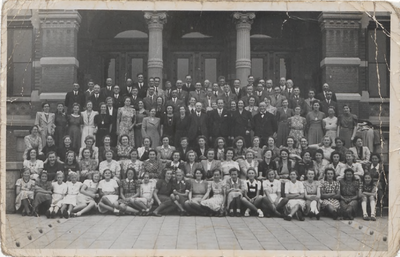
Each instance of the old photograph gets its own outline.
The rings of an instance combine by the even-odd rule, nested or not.
[[[354,252],[367,252],[373,256],[394,254],[398,246],[393,234],[394,203],[398,162],[389,157],[392,141],[390,115],[398,98],[390,103],[391,84],[398,83],[398,76],[392,75],[392,65],[398,68],[398,43],[393,40],[393,19],[398,23],[397,15],[389,5],[351,5],[339,8],[335,3],[320,3],[310,7],[299,2],[282,6],[269,4],[235,4],[231,7],[185,8],[172,5],[158,8],[146,7],[143,2],[97,8],[86,7],[83,2],[75,6],[61,5],[20,7],[8,4],[3,7],[2,50],[3,55],[2,116],[2,250],[12,256],[53,254],[64,255],[190,255],[208,250],[210,255],[267,255],[272,253],[311,254],[321,251],[326,255]]]

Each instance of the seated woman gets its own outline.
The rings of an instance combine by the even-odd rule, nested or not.
[[[96,200],[99,200],[98,187],[100,179],[101,178],[100,173],[96,172],[92,174],[92,178],[91,179],[87,179],[84,181],[79,193],[77,197],[77,205],[73,208],[71,217],[79,217],[83,214],[87,213],[93,209],[97,208]]]
[[[187,160],[184,164],[185,177],[194,179],[195,177],[194,175],[196,170],[202,168],[202,166],[201,164],[197,162],[197,155],[195,151],[191,150],[187,152]]]
[[[269,149],[268,149],[264,152],[263,157],[264,157],[262,161],[258,163],[258,180],[264,180],[268,179],[268,174],[270,170],[273,170],[277,175],[277,166],[275,161],[274,160],[273,151]]]
[[[91,153],[90,158],[97,161],[98,163],[99,159],[99,151],[98,147],[95,146],[95,139],[93,136],[89,135],[85,137],[85,142],[84,140],[85,146],[82,146],[79,151],[79,155],[77,156],[82,156],[82,151],[85,149],[90,149],[91,151]]]
[[[113,175],[113,179],[114,179],[119,183],[122,178],[121,175],[121,168],[120,164],[116,161],[112,159],[113,155],[113,154],[112,150],[108,150],[105,154],[106,160],[100,163],[99,167],[99,171],[102,176],[105,170],[111,170],[111,171]]]
[[[225,206],[226,193],[225,184],[223,180],[221,180],[222,175],[222,171],[219,169],[215,169],[211,172],[213,172],[213,177],[212,175],[213,180],[208,182],[208,188],[206,194],[206,199],[201,201],[200,203],[203,208],[212,215],[217,215],[220,217],[224,216]],[[208,198],[212,191],[213,194],[212,197]]]
[[[187,160],[187,152],[191,150],[192,150],[192,148],[188,146],[188,138],[186,137],[182,137],[180,140],[180,146],[176,148],[180,153],[180,154],[182,161],[186,162]]]
[[[123,214],[132,214],[134,215],[139,214],[139,211],[135,209],[132,203],[133,203],[135,198],[139,195],[139,184],[137,179],[136,172],[133,168],[128,168],[125,175],[126,179],[122,179],[120,182],[120,198],[115,205],[118,210]]]
[[[301,160],[300,153],[299,149],[296,147],[296,143],[293,137],[289,136],[290,137],[287,137],[285,145],[280,147],[280,149],[287,149],[289,153],[289,159],[294,160],[292,161]]]
[[[359,194],[360,189],[360,185],[359,181],[357,181],[355,177],[354,172],[351,168],[347,168],[344,172],[344,178],[340,182],[340,208],[344,219],[353,220],[356,213],[357,213]]]
[[[48,153],[52,151],[57,153],[58,151],[58,149],[55,143],[54,139],[52,135],[47,135],[46,138],[46,144],[43,148],[42,153],[43,151],[44,156],[47,156]]]
[[[162,145],[157,147],[156,148],[158,158],[162,163],[164,167],[167,163],[171,162],[172,153],[175,151],[175,147],[170,145],[170,140],[168,136],[163,136],[162,139]]]
[[[179,169],[183,171],[183,174],[185,174],[185,167],[184,162],[181,161],[180,151],[176,150],[172,153],[172,161],[167,163],[166,166],[166,168],[174,170],[173,171],[173,178],[175,175],[177,170]]]
[[[59,161],[64,162],[65,162],[66,155],[68,151],[73,151],[75,154],[76,155],[78,154],[78,150],[73,147],[71,137],[68,135],[67,135],[63,137],[62,144],[61,146],[58,146],[58,150],[57,155],[59,159]]]
[[[314,215],[318,221],[320,218],[320,185],[319,181],[315,181],[315,171],[313,170],[308,170],[306,174],[307,180],[303,181],[304,187],[305,189],[304,194],[305,192],[306,207],[303,213],[307,216],[308,215],[311,219]]]
[[[281,192],[283,196],[283,193],[286,193],[285,189],[285,185],[290,179],[290,173],[295,167],[295,163],[294,161],[289,159],[289,151],[286,149],[282,149],[280,152],[280,157],[277,161],[277,174],[276,178],[280,180],[282,185]]]
[[[151,148],[152,144],[152,141],[150,137],[143,137],[142,142],[143,146],[137,148],[140,160],[140,161],[144,161],[148,159],[149,157],[149,151],[153,149]]]
[[[215,141],[215,159],[217,160],[224,161],[225,157],[226,146],[226,142],[224,138],[222,137],[217,137]]]
[[[257,136],[256,135],[253,139],[252,143],[252,147],[248,149],[250,149],[253,150],[254,154],[254,158],[259,162],[261,162],[263,159],[263,150],[260,146],[260,138]]]
[[[286,205],[286,210],[289,214],[284,217],[285,220],[290,221],[295,214],[296,214],[299,221],[304,221],[303,213],[306,207],[304,196],[305,192],[303,183],[297,180],[298,175],[296,171],[292,170],[291,172],[290,170],[290,180],[286,183],[285,188],[285,196],[288,200],[287,204]]]
[[[51,151],[52,152],[49,152],[47,156],[47,160],[44,163],[43,170],[47,172],[48,176],[48,180],[55,180],[56,174],[59,171],[63,171],[64,167],[64,164],[58,160],[57,156],[55,152]]]
[[[339,183],[336,179],[335,172],[333,168],[327,168],[325,171],[325,177],[324,181],[321,181],[321,209],[322,209],[326,212],[335,220],[337,219],[339,214],[338,214],[340,206],[339,200],[340,198],[340,187]]]
[[[341,155],[339,152],[335,151],[331,153],[330,163],[326,166],[325,171],[327,170],[326,169],[330,168],[334,170],[334,174],[335,180],[340,177],[344,177],[344,174],[345,166],[341,161],[340,163]],[[324,176],[323,179],[326,180],[326,177]],[[323,173],[326,175],[326,172]]]
[[[330,160],[330,156],[331,154],[334,150],[332,147],[332,140],[329,136],[325,136],[322,138],[322,142],[319,144],[309,145],[309,147],[313,149],[322,150],[323,156],[324,159],[328,161]]]
[[[80,180],[90,179],[93,173],[93,171],[97,170],[98,164],[96,160],[90,158],[91,154],[91,150],[89,149],[84,149],[82,152],[81,160],[79,162],[79,168],[80,172],[78,173]]]
[[[233,142],[234,155],[233,158],[234,161],[243,160],[245,159],[245,155],[246,151],[245,142],[244,138],[240,136],[239,136],[235,138]]]
[[[62,218],[62,214],[60,211],[61,205],[62,207],[62,202],[66,194],[67,194],[68,188],[67,184],[64,181],[64,174],[62,171],[58,171],[56,175],[56,181],[52,183],[52,187],[53,189],[51,206],[50,207],[48,211],[47,209],[46,216],[48,218],[55,218],[56,214],[59,213],[60,218]]]
[[[172,212],[177,208],[173,202],[170,197],[173,190],[172,171],[173,170],[165,169],[163,173],[165,174],[157,181],[155,189],[153,194],[154,200],[158,205],[158,207],[154,210],[152,214],[157,217],[161,217],[163,212],[165,214]]]
[[[114,154],[113,159],[116,160],[117,160],[117,151],[116,147],[112,147],[111,144],[111,136],[109,135],[105,135],[102,142],[103,142],[102,146],[99,147],[99,162],[101,162],[105,160],[105,151],[108,150],[112,150]]]
[[[361,205],[363,213],[363,219],[365,220],[369,220],[376,221],[376,198],[377,188],[376,184],[373,180],[371,174],[367,173],[365,173],[363,182],[361,190],[360,189]],[[367,209],[367,205],[369,201],[370,207],[370,217],[368,216]]]
[[[350,147],[349,150],[353,152],[355,159],[356,162],[361,164],[362,165],[364,169],[369,165],[370,165],[370,157],[371,153],[368,147],[367,146],[363,146],[363,140],[359,137],[356,136],[353,140],[353,143],[354,147]]]
[[[70,172],[69,175],[69,180],[71,180],[66,182],[66,183],[68,190],[67,189],[67,194],[62,201],[61,209],[60,210],[64,218],[68,219],[69,218],[73,208],[77,205],[77,197],[80,191],[81,186],[82,188],[82,184],[78,179],[78,174],[75,172]]]
[[[163,166],[161,162],[157,158],[157,154],[156,150],[151,149],[150,151],[149,149],[149,159],[144,161],[143,164],[143,168],[144,172],[148,172],[150,175],[150,179],[159,179],[157,178],[161,177],[162,167]]]
[[[131,145],[132,143],[131,141],[130,143],[130,138],[128,135],[124,134],[119,136],[119,142],[117,146],[117,156],[118,162],[120,165],[120,167],[125,167],[130,161],[130,153],[132,149],[134,149],[135,148]]]
[[[380,154],[376,153],[372,153],[370,158],[371,164],[370,166],[367,166],[368,173],[370,174],[374,183],[376,183],[377,187],[377,204],[380,204],[382,208],[383,206],[383,199],[384,195],[387,191],[388,179],[388,173],[383,164],[381,160]]]
[[[23,163],[24,170],[29,169],[31,175],[31,179],[36,180],[38,180],[39,175],[43,170],[44,164],[42,160],[37,159],[37,150],[33,148],[29,149],[28,149],[26,153],[26,157]]]
[[[199,162],[200,161],[208,159],[206,155],[208,147],[206,141],[207,141],[206,137],[201,135],[197,139],[197,147],[194,149],[198,157]]]
[[[98,209],[100,213],[114,212],[114,214],[119,215],[119,210],[117,209],[116,208],[118,204],[117,201],[119,197],[118,195],[119,193],[119,187],[116,181],[117,180],[112,179],[112,171],[108,169],[105,169],[103,175],[104,179],[100,181],[98,187],[99,193],[98,193],[101,198],[98,204]]]
[[[316,149],[314,149],[310,147],[309,146],[307,138],[303,137],[300,140],[299,149],[300,155],[301,157],[301,154],[305,151],[309,151],[311,154],[311,158],[314,158]]]
[[[239,171],[240,168],[238,162],[234,161],[233,159],[234,153],[234,149],[230,147],[226,149],[226,153],[225,160],[221,162],[221,169],[223,176],[223,180],[227,180],[230,179],[230,170],[233,168],[237,169]]]
[[[21,178],[16,181],[16,192],[15,207],[16,211],[19,211],[22,205],[22,216],[32,216],[31,203],[34,199],[35,182],[32,178],[31,180],[31,175],[29,169],[25,169],[23,173],[22,174],[22,178]]]
[[[241,208],[242,200],[246,186],[243,180],[242,180],[238,178],[239,174],[239,170],[236,168],[232,168],[229,170],[230,178],[226,180],[227,205],[227,207],[229,210],[229,216],[233,217],[234,216],[241,217]]]
[[[216,169],[220,170],[221,168],[221,161],[219,160],[215,160],[215,150],[212,148],[208,148],[206,154],[207,158],[206,160],[202,160],[201,163],[202,167],[206,174],[206,179],[209,180],[213,180],[213,178],[214,170]]]
[[[315,171],[315,175],[314,179],[317,180],[322,180],[323,178],[325,169],[329,163],[330,162],[323,158],[323,151],[320,149],[318,149],[315,153],[315,159],[313,162],[313,166]]]
[[[191,184],[189,180],[184,178],[184,173],[181,169],[177,169],[175,172],[175,177],[177,178],[173,180],[173,185],[172,189],[173,189],[171,196],[171,199],[173,202],[177,207],[180,214],[180,216],[187,216],[187,213],[183,207],[185,202],[188,200],[188,195],[190,191],[191,187]]]
[[[258,213],[258,217],[262,218],[264,215],[261,209],[260,209],[262,205],[262,200],[261,191],[262,185],[260,181],[255,180],[255,177],[257,173],[255,169],[251,167],[251,168],[248,169],[247,174],[248,180],[245,181],[246,185],[244,192],[244,197],[242,200],[244,206],[247,207],[246,212],[245,210],[244,216],[246,217],[250,216],[250,211]]]
[[[121,167],[121,171],[122,173],[126,172],[128,168],[133,168],[136,172],[136,176],[139,181],[143,178],[143,172],[144,174],[143,167],[143,162],[138,159],[138,152],[136,149],[132,149],[130,153],[130,158],[129,162],[128,162],[123,163],[127,166]]]
[[[335,140],[335,146],[331,148],[340,153],[340,160],[341,162],[345,162],[346,160],[346,153],[348,150],[349,149],[345,147],[345,143],[344,139],[340,138],[341,137],[336,137]]]
[[[248,176],[248,171],[249,169],[253,169],[255,172],[255,176],[259,175],[258,174],[258,161],[254,159],[254,152],[251,150],[246,150],[245,155],[245,160],[238,160],[241,173],[240,177],[245,180]]]
[[[262,210],[266,217],[270,217],[270,216],[274,215],[278,217],[282,217],[283,209],[289,199],[283,199],[281,196],[281,182],[275,178],[277,173],[271,169],[266,172],[268,179],[263,181],[262,186],[264,191],[264,195],[262,199]]]
[[[76,155],[74,151],[69,150],[66,155],[65,161],[63,165],[64,178],[65,177],[67,177],[70,171],[73,171],[78,173],[79,176],[80,172],[80,167],[78,162],[77,161]],[[84,181],[84,177],[80,177],[80,182]]]
[[[352,169],[356,180],[360,181],[364,175],[364,170],[361,164],[356,162],[355,161],[354,153],[350,150],[346,152],[345,159],[346,157],[345,168],[343,169]],[[343,175],[337,178],[340,180],[344,178],[345,174],[343,172]]]
[[[302,160],[300,160],[296,163],[295,168],[299,177],[298,176],[298,180],[303,181],[307,179],[307,178],[306,174],[308,170],[313,169],[314,171],[314,163],[311,158],[311,152],[308,150],[306,150],[301,153]]]
[[[150,214],[150,210],[153,204],[154,200],[153,196],[155,188],[155,187],[154,183],[150,183],[150,176],[148,172],[145,172],[143,176],[142,182],[140,185],[138,198],[137,196],[132,203],[135,209],[141,210],[140,215],[145,216],[149,215]]]
[[[197,168],[194,172],[194,178],[191,182],[192,186],[188,196],[188,200],[185,202],[184,207],[187,212],[192,215],[205,215],[206,209],[202,207],[200,203],[204,200],[206,200],[208,196],[206,195],[208,188],[208,183],[205,179],[204,181],[205,176],[205,172],[201,168]]]
[[[39,179],[35,184],[35,194],[32,206],[34,216],[40,217],[39,216],[39,214],[42,214],[46,212],[49,208],[51,204],[52,200],[52,185],[51,181],[48,181],[48,176],[46,172],[42,172],[39,177]]]
[[[26,157],[30,156],[27,154],[29,149],[36,149],[37,154],[38,158],[43,159],[44,157],[42,150],[43,148],[43,143],[41,137],[39,133],[39,128],[37,125],[33,125],[35,126],[32,126],[29,132],[30,134],[24,137],[25,149],[23,156],[23,159],[26,160]]]
[[[275,144],[275,139],[272,137],[268,137],[266,145],[263,147],[264,151],[267,150],[272,150],[273,152],[273,156],[278,157],[280,156],[280,150]]]

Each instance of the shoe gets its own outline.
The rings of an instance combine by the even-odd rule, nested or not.
[[[56,213],[53,211],[52,210],[50,217],[53,219],[56,217]]]
[[[232,210],[229,214],[230,217],[234,217],[234,212]]]
[[[245,217],[249,217],[250,215],[248,211],[246,210],[244,214]]]
[[[276,210],[274,212],[275,216],[280,217],[282,217],[282,214]]]
[[[27,216],[33,216],[33,212],[29,212],[28,211]]]
[[[314,213],[310,211],[310,213],[308,215],[311,220],[315,215]]]
[[[51,213],[50,210],[47,210],[46,213],[46,217],[49,219],[51,217]]]
[[[334,211],[332,215],[333,220],[337,220],[338,219],[338,215],[337,211]]]
[[[57,212],[59,216],[59,218],[63,218],[63,213],[62,215],[61,210],[57,210],[59,211]]]
[[[23,211],[21,215],[24,216],[28,215],[27,214],[27,213]]]
[[[363,219],[367,221],[371,220],[370,219],[366,213],[364,216],[363,214]]]
[[[68,219],[69,217],[68,211],[66,210],[64,210],[63,215],[64,218]]]
[[[236,217],[242,217],[241,213],[239,212],[240,213],[236,213]]]
[[[156,217],[162,217],[162,215],[157,213],[154,213],[153,211],[152,215]]]
[[[376,217],[371,215],[371,219],[370,217],[371,221],[376,221]]]
[[[298,209],[297,214],[299,221],[304,221],[305,219],[303,216],[302,212],[299,210]]]
[[[287,214],[284,218],[284,220],[289,221],[293,220],[292,219],[292,217],[288,215]]]
[[[315,215],[317,220],[320,220],[320,213],[319,213]]]
[[[354,220],[354,217],[351,215],[349,215],[348,218],[350,220]]]
[[[263,218],[264,217],[264,213],[259,209],[258,210],[258,215],[259,213],[258,217],[260,218]]]
[[[343,218],[344,217],[340,216],[336,219],[339,220],[343,220]]]

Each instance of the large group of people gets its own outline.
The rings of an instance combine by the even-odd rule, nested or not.
[[[308,99],[300,97],[300,87],[295,87],[293,81],[281,78],[278,85],[273,86],[273,81],[260,79],[256,83],[253,76],[248,76],[248,85],[242,88],[240,80],[235,79],[232,86],[221,76],[215,84],[208,81],[193,83],[189,74],[185,81],[177,80],[174,87],[168,80],[162,90],[159,78],[150,78],[146,84],[143,74],[138,74],[136,84],[129,78],[124,86],[113,85],[112,79],[108,78],[103,88],[89,81],[87,91],[81,92],[79,84],[74,83],[72,91],[67,93],[64,103],[58,103],[55,113],[50,113],[50,103],[42,103],[42,111],[37,113],[35,123],[26,137],[22,177],[16,181],[16,209],[26,215],[45,214],[48,218],[61,217],[77,217],[90,212],[159,216],[167,214],[194,215],[279,217],[290,220],[294,217],[302,221],[305,216],[320,218],[321,212],[335,219],[354,219],[360,206],[364,220],[376,220],[377,205],[383,205],[388,176],[377,150],[381,139],[368,121],[359,121],[346,103],[339,111],[335,94],[325,82],[319,95],[314,89],[308,89]]]

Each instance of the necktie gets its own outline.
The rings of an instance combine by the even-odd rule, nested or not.
[[[97,99],[98,98],[98,94],[95,94],[95,98]]]
[[[142,83],[139,83],[139,89],[143,88],[142,87]]]
[[[191,109],[191,113],[194,113],[194,109]],[[199,117],[199,114],[198,115]]]
[[[117,98],[118,98],[118,94],[115,94],[114,97]]]
[[[131,87],[128,87],[128,92],[131,93]]]
[[[214,91],[214,95],[217,96],[218,96],[217,91]]]
[[[218,110],[219,115],[221,118],[222,111],[220,110]]]
[[[278,100],[278,95],[275,95],[275,99]]]
[[[178,94],[180,94],[181,93],[181,89],[178,89]]]
[[[176,98],[174,98],[173,101],[176,105]]]
[[[74,95],[76,96],[77,95],[77,91],[74,91]]]
[[[200,113],[197,113],[197,116],[200,117]]]
[[[46,119],[47,123],[48,121],[49,114],[45,114]]]

